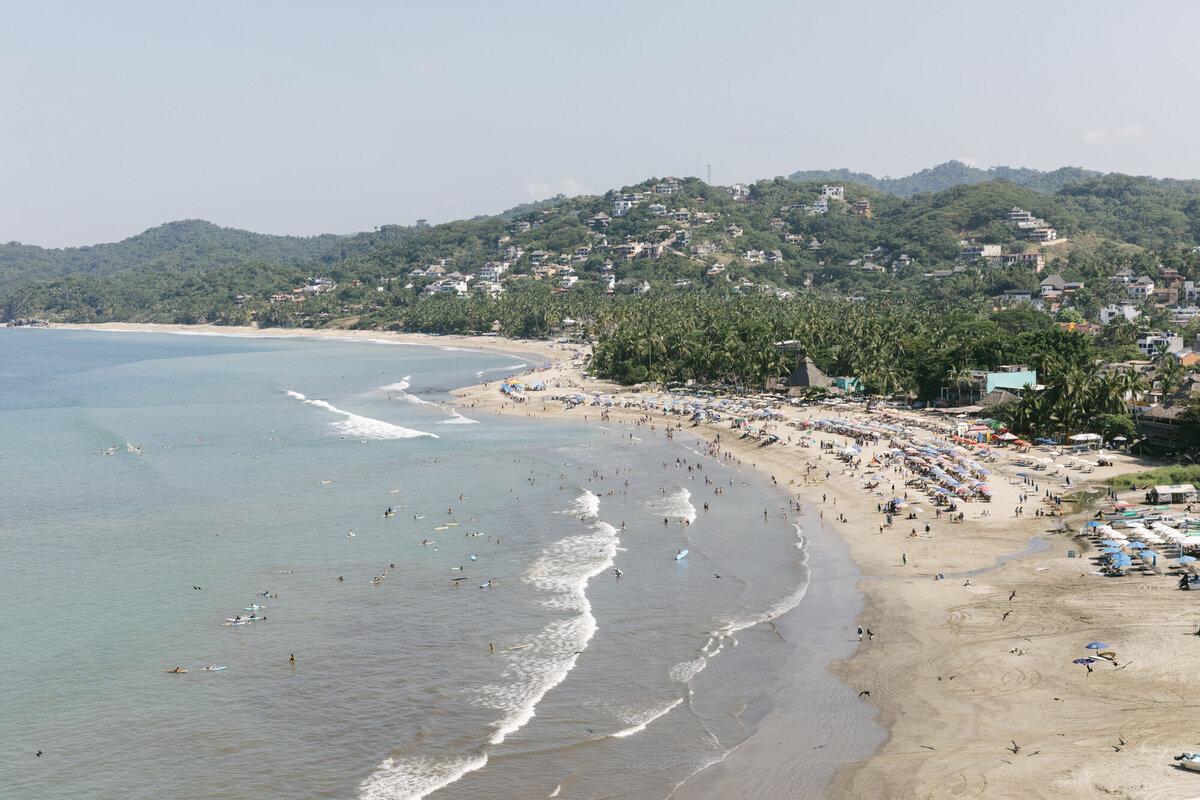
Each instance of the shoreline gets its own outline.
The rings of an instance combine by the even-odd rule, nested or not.
[[[1057,478],[1016,466],[1013,451],[998,448],[989,483],[996,492],[991,502],[959,503],[966,519],[956,524],[923,512],[916,521],[897,518],[889,529],[875,505],[906,490],[898,475],[895,493],[863,490],[862,476],[817,448],[802,448],[795,433],[780,425],[776,432],[793,440],[763,447],[720,424],[704,423],[684,423],[683,432],[721,445],[766,479],[774,478],[838,532],[863,577],[858,582],[864,605],[859,623],[877,634],[828,669],[875,707],[887,739],[870,757],[841,763],[826,793],[831,798],[883,797],[914,798],[1009,796],[1055,798],[1092,796],[1098,792],[1140,798],[1151,785],[1168,797],[1200,796],[1195,777],[1175,766],[1172,757],[1200,738],[1200,723],[1180,720],[1180,707],[1189,707],[1190,663],[1200,645],[1193,633],[1200,615],[1177,590],[1177,577],[1170,574],[1106,577],[1098,572],[1096,547],[1078,531],[1086,520],[1084,509],[1065,508],[1111,476],[1151,466],[1124,453],[1105,453],[1114,465],[1069,473],[1064,459]],[[757,733],[724,758],[679,786],[677,797],[720,798],[752,781],[756,794],[787,796],[796,789],[796,761],[808,755],[787,746],[801,735],[805,721],[787,717],[788,693],[805,691],[798,681],[758,723]],[[600,425],[596,408],[565,409],[532,393],[522,406],[505,400],[495,388],[479,386],[459,391],[460,406],[530,417],[579,418]],[[887,419],[925,425],[929,420],[915,414],[848,407],[787,409],[792,419],[849,416],[859,421]],[[554,379],[583,393],[616,391],[624,402],[639,395],[567,370],[538,378],[550,385]],[[610,408],[610,418],[676,424],[682,419],[659,410]],[[1118,655],[1114,662],[1099,660],[1091,673],[1073,660],[1095,654],[1085,644],[1106,641]],[[805,485],[808,463],[829,467],[830,480]],[[882,442],[861,448],[864,463],[890,449]],[[1063,530],[1057,516],[1038,516],[1058,509],[1045,492],[1064,498]],[[847,437],[821,431],[815,439],[842,446],[852,443]],[[1018,472],[1033,476],[1028,486]]]
[[[1000,449],[990,482],[997,494],[993,502],[960,504],[968,519],[954,526],[929,514],[880,530],[876,504],[900,493],[863,493],[861,477],[824,450],[784,441],[766,448],[729,430],[728,424],[684,424],[685,433],[720,444],[765,480],[772,478],[839,535],[862,576],[857,586],[864,603],[859,623],[877,633],[827,669],[856,693],[863,691],[887,737],[871,756],[838,767],[827,793],[828,797],[1081,797],[1094,795],[1186,797],[1200,795],[1195,777],[1175,767],[1170,757],[1200,741],[1200,725],[1178,712],[1190,706],[1190,660],[1200,643],[1193,634],[1199,614],[1175,588],[1176,578],[1167,574],[1104,578],[1095,573],[1094,549],[1071,528],[1084,522],[1068,515],[1066,532],[1048,531],[1050,518],[1034,516],[1047,486],[1064,494],[1063,484],[1038,476],[1036,490],[1025,486],[1008,452]],[[584,362],[562,363],[581,348],[549,342],[358,331],[104,324],[52,326],[61,329],[313,337],[448,346],[542,359],[534,373],[550,388],[519,406],[501,395],[495,382],[454,390],[461,410],[562,419],[587,415],[587,424],[602,424],[598,413],[549,401],[557,388],[620,393],[622,401],[636,396],[623,387],[582,377]],[[788,697],[806,690],[800,682],[786,690],[756,724],[756,733],[721,761],[686,780],[675,793],[690,798],[722,797],[754,775],[755,793],[788,796],[796,787],[796,753],[788,747],[806,722],[788,716]],[[1145,467],[1125,454],[1117,454],[1114,465],[1072,477],[1071,493],[1080,493],[1113,475]],[[1090,673],[1072,660],[1091,653],[1083,645],[1096,640],[1107,642],[1120,663],[1098,662]],[[868,419],[861,407],[787,409],[794,419],[840,416]],[[611,417],[630,421],[648,415],[658,423],[683,421],[658,410],[612,408]],[[805,484],[809,463],[831,472],[829,481]],[[863,462],[889,448],[882,442],[862,449]],[[820,431],[815,439],[845,445],[847,437]],[[1025,553],[1039,536],[1049,547]],[[1028,516],[1013,516],[1016,505],[1027,506]],[[924,419],[887,411],[892,419]],[[781,424],[779,434],[799,438]]]
[[[580,347],[544,340],[516,339],[494,335],[468,336],[453,334],[444,335],[367,330],[287,328],[260,328],[252,326],[223,326],[207,324],[115,323],[54,323],[36,330],[67,330],[221,336],[234,337],[303,338],[388,343],[468,349],[492,353],[539,359],[546,364],[564,360],[564,354],[578,351]]]

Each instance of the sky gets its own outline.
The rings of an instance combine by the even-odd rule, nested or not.
[[[206,0],[5,3],[0,49],[0,240],[62,248],[121,240],[168,221],[191,218],[267,234],[354,233],[388,224],[436,223],[486,214],[557,194],[597,194],[654,177],[696,176],[724,186],[813,169],[843,168],[897,178],[953,159],[984,168],[999,165],[1047,170],[1068,166],[1159,177],[1200,178],[1200,104],[1196,100],[1195,36],[1200,29],[1200,3],[1147,0],[994,4],[924,0],[834,3],[823,0],[525,2],[521,0],[280,2]]]

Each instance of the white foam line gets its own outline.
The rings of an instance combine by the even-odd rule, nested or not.
[[[497,746],[533,718],[539,701],[567,677],[577,661],[577,651],[584,650],[598,628],[586,591],[589,580],[613,566],[618,541],[615,527],[598,520],[590,526],[592,534],[568,537],[545,548],[527,569],[520,580],[550,594],[543,602],[549,608],[576,613],[573,617],[549,623],[535,639],[534,654],[539,650],[538,643],[545,642],[551,657],[525,666],[514,666],[505,670],[504,677],[527,677],[536,666],[551,666],[550,670],[534,676],[523,685],[505,687],[508,694],[517,694],[515,707],[499,723],[487,743]],[[599,498],[586,490],[575,502],[575,509],[599,511]],[[572,558],[579,571],[570,574]]]
[[[354,414],[340,409],[323,400],[310,399],[300,393],[286,389],[288,395],[307,404],[314,405],[345,417],[343,421],[330,423],[334,429],[346,434],[361,438],[378,439],[400,439],[424,436],[439,438],[436,434],[421,431]]]
[[[483,754],[477,757],[448,762],[440,762],[427,758],[418,758],[402,761],[392,758],[386,759],[365,779],[359,784],[359,800],[420,800],[432,793],[461,779],[464,775],[482,768],[488,761],[488,756]]]
[[[655,720],[665,715],[683,702],[683,698],[679,698],[661,709],[647,715],[639,722],[632,727],[610,734],[615,738],[625,738],[642,731],[651,723]]]

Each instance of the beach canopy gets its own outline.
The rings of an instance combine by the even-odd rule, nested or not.
[[[1099,434],[1091,433],[1083,433],[1070,436],[1068,440],[1075,442],[1082,442],[1099,441],[1101,438]]]

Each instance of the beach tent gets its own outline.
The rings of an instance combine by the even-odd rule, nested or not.
[[[1179,503],[1190,502],[1198,499],[1198,493],[1193,484],[1184,484],[1182,485],[1165,485],[1155,486],[1151,494],[1154,503]]]

